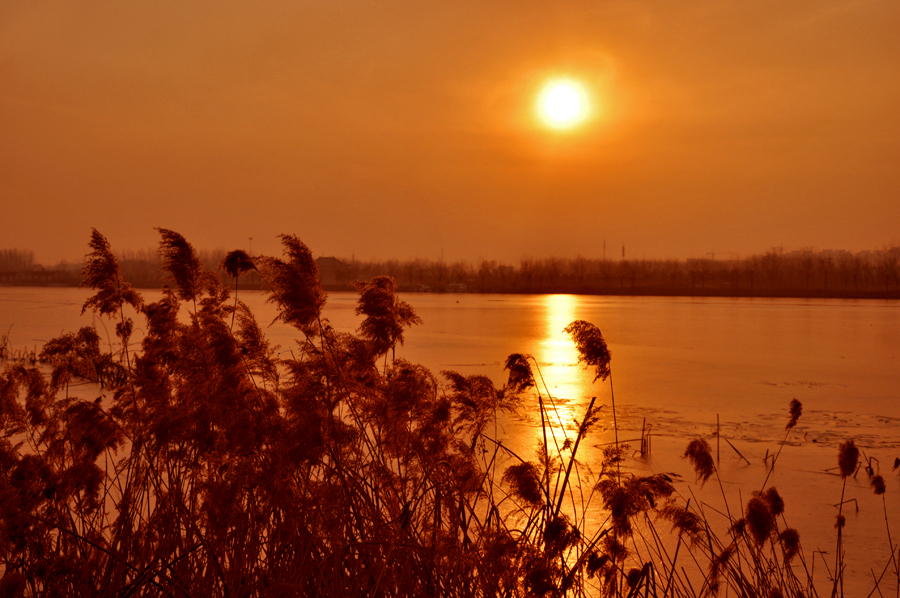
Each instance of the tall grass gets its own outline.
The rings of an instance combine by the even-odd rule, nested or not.
[[[19,363],[34,366],[38,364],[38,350],[35,345],[32,349],[24,348],[16,350],[10,340],[10,334],[12,327],[10,326],[6,333],[0,334],[0,364],[11,362]]]
[[[718,534],[702,503],[678,496],[672,474],[635,475],[622,467],[629,447],[617,441],[604,449],[599,463],[582,463],[581,452],[602,411],[593,399],[571,436],[558,437],[552,430],[553,402],[531,357],[516,353],[507,359],[508,382],[498,389],[488,377],[445,371],[439,374],[393,356],[406,327],[420,322],[412,307],[398,299],[389,277],[359,284],[361,324],[358,335],[334,331],[322,311],[326,301],[309,248],[294,236],[283,236],[283,257],[226,256],[222,266],[235,280],[235,296],[203,267],[192,246],[177,233],[161,228],[163,265],[169,277],[161,299],[149,304],[124,280],[106,239],[94,230],[85,271],[86,285],[96,290],[84,306],[116,321],[117,349],[104,353],[94,330],[88,327],[50,341],[39,354],[45,369],[12,363],[0,377],[0,596],[712,596],[723,592],[749,596],[817,596],[795,530],[777,522],[785,507],[775,487],[753,494]],[[298,329],[298,342],[284,353],[271,346],[249,308],[236,297],[237,277],[253,268],[266,280],[280,320]],[[535,455],[517,455],[497,433],[496,417],[530,399],[538,402],[544,434]],[[596,369],[596,382],[609,379],[611,358],[601,332],[581,320],[567,327],[585,364]],[[686,451],[702,484],[718,473],[707,442],[697,439]],[[96,381],[107,393],[94,400],[78,399],[67,390],[75,377]],[[844,571],[839,565],[833,573],[836,591]],[[800,415],[793,404],[788,432]],[[132,339],[136,329],[145,331],[139,344]]]

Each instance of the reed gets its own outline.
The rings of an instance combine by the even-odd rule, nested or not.
[[[148,303],[124,281],[106,238],[94,230],[84,276],[95,293],[84,306],[116,321],[117,344],[105,353],[92,327],[54,339],[39,354],[43,369],[12,362],[0,376],[0,596],[614,596],[712,596],[722,593],[752,596],[817,596],[797,532],[784,523],[784,503],[774,486],[727,510],[725,530],[704,502],[680,496],[676,476],[663,472],[639,476],[627,468],[628,446],[620,439],[614,404],[612,410],[614,442],[604,447],[598,464],[585,462],[583,454],[606,408],[593,399],[573,432],[565,429],[533,357],[516,353],[507,359],[508,381],[498,388],[488,377],[448,371],[437,374],[393,355],[408,326],[421,323],[413,307],[395,297],[396,284],[385,276],[357,285],[364,322],[357,334],[336,332],[322,313],[326,300],[310,250],[294,236],[282,236],[283,257],[251,257],[241,251],[228,254],[221,267],[236,281],[233,292],[203,268],[191,244],[175,232],[160,228],[162,261],[171,283],[157,302]],[[251,270],[260,272],[281,320],[297,329],[299,341],[288,357],[270,345],[250,309],[237,298],[237,277]],[[534,455],[518,455],[499,437],[498,414],[521,407],[524,401],[537,401],[543,430]],[[611,384],[611,355],[599,328],[578,320],[567,327],[586,366],[595,368],[595,382]],[[707,441],[696,438],[685,450],[701,484],[719,473]],[[66,390],[71,381],[92,380],[107,391],[95,400],[78,399]],[[800,407],[791,403],[788,432],[800,415]],[[844,572],[839,560],[833,574],[837,588]],[[641,437],[641,455],[649,451],[649,432]],[[137,310],[137,324],[126,315],[125,305]],[[145,332],[138,344],[131,339],[138,328]]]

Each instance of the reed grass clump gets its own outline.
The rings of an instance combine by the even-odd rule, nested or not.
[[[558,411],[532,356],[514,353],[505,360],[509,380],[499,388],[486,376],[432,371],[394,356],[407,328],[421,322],[412,306],[397,298],[394,280],[383,276],[357,285],[362,324],[356,334],[336,332],[321,311],[327,301],[309,248],[293,235],[283,235],[281,258],[230,252],[220,266],[236,281],[233,291],[204,269],[191,244],[176,232],[158,228],[167,283],[159,300],[149,304],[125,281],[106,238],[94,229],[84,272],[86,285],[95,291],[83,307],[115,320],[118,346],[105,352],[91,327],[49,341],[38,355],[42,365],[11,363],[0,376],[0,596],[457,596],[461,597],[570,596],[712,596],[723,592],[747,596],[816,596],[797,532],[783,524],[785,504],[773,486],[753,494],[737,512],[744,516],[716,523],[702,504],[680,496],[673,473],[639,475],[627,469],[627,445],[619,442],[614,399],[612,403],[614,442],[604,447],[599,463],[583,463],[583,448],[601,423],[604,406],[593,399],[574,429],[553,428]],[[272,346],[249,308],[237,298],[238,278],[253,269],[265,279],[279,320],[298,329],[299,341],[286,352]],[[498,434],[497,415],[535,399],[541,416],[542,438],[532,456],[513,453]],[[611,353],[595,325],[578,320],[568,326],[583,363],[612,388]],[[707,441],[696,438],[685,451],[702,484],[718,473]],[[73,380],[91,380],[103,394],[88,400],[69,393]],[[841,472],[855,473],[857,459],[842,444]],[[787,431],[796,425],[802,407],[793,401]],[[871,486],[883,496],[885,482],[876,475]]]
[[[705,439],[699,438],[691,441],[686,448],[684,455],[691,463],[693,467],[698,480],[704,484],[712,475],[715,471],[715,464],[709,443]]]

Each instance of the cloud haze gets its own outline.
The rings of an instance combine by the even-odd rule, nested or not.
[[[155,225],[177,230],[201,248],[245,248],[253,236],[253,252],[277,252],[276,233],[296,233],[318,254],[363,257],[433,257],[516,260],[524,255],[601,255],[603,246],[627,245],[629,257],[673,257],[762,251],[771,246],[861,249],[898,241],[900,210],[900,4],[893,1],[847,2],[494,2],[235,2],[5,0],[0,9],[0,247],[32,248],[41,262],[84,255],[91,226],[100,229],[118,249],[155,246]],[[561,133],[544,128],[534,117],[534,98],[547,79],[561,74],[582,80],[596,100],[594,119],[577,130]]]

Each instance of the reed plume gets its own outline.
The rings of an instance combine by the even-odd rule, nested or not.
[[[232,277],[237,278],[241,275],[249,271],[257,269],[252,259],[247,253],[242,250],[234,250],[226,254],[221,263],[222,268]]]
[[[527,357],[520,353],[513,353],[508,356],[504,365],[504,369],[509,371],[507,386],[513,393],[521,393],[535,386],[535,382],[531,367]]]
[[[535,506],[543,505],[540,474],[536,465],[530,462],[523,462],[506,468],[502,480],[509,484],[513,494],[528,505]]]
[[[614,439],[617,448],[619,444],[617,414],[611,372],[611,356],[606,342],[600,330],[594,324],[581,320],[575,320],[565,327],[563,331],[571,335],[579,355],[579,363],[585,363],[585,367],[593,366],[595,371],[594,381],[609,379],[613,418]]]
[[[85,301],[80,312],[84,313],[88,308],[107,316],[117,316],[125,303],[138,310],[142,307],[142,301],[141,297],[130,284],[122,280],[120,267],[105,236],[93,228],[89,245],[92,251],[86,256],[85,264],[82,270],[83,280],[81,286],[93,288],[97,292]]]
[[[795,398],[793,398],[790,403],[789,408],[789,420],[787,424],[785,429],[788,430],[792,429],[797,423],[802,412],[802,403]]]
[[[715,471],[715,464],[711,452],[711,447],[705,439],[698,438],[691,441],[688,445],[683,456],[691,462],[698,480],[703,485]]]
[[[242,250],[233,250],[227,254],[220,263],[220,267],[225,270],[228,274],[234,278],[234,288],[235,292],[234,303],[231,322],[231,327],[233,330],[238,302],[238,283],[240,275],[251,270],[257,270],[252,258],[247,253]]]
[[[321,315],[325,299],[310,250],[293,236],[282,236],[284,259],[230,254],[221,267],[235,277],[258,265],[282,320],[307,336],[290,358],[279,358],[245,303],[226,305],[227,293],[203,271],[189,242],[162,228],[162,250],[175,285],[148,306],[119,277],[118,266],[105,238],[94,230],[85,283],[100,291],[85,304],[105,315],[119,315],[123,339],[139,326],[144,332],[138,357],[121,365],[124,376],[105,379],[109,394],[93,402],[63,394],[62,384],[76,376],[100,379],[111,370],[93,327],[66,334],[47,343],[40,355],[53,373],[15,363],[0,374],[0,596],[362,596],[549,597],[580,596],[696,598],[715,594],[723,585],[736,596],[815,596],[793,573],[804,564],[796,529],[777,530],[785,503],[774,486],[753,494],[737,521],[726,515],[731,534],[719,537],[702,504],[680,498],[672,475],[631,469],[625,444],[604,445],[599,473],[583,466],[579,451],[600,414],[592,399],[576,432],[551,453],[545,436],[550,428],[539,392],[544,440],[534,462],[520,460],[503,439],[485,432],[496,416],[536,386],[533,358],[517,353],[506,358],[507,383],[499,390],[489,377],[445,371],[441,379],[423,366],[398,359],[379,371],[372,353],[387,354],[417,320],[413,308],[396,299],[396,284],[387,277],[360,284],[360,314],[371,321],[357,333],[336,332]],[[578,320],[566,328],[596,380],[611,379],[609,350],[598,328]],[[702,485],[716,471],[708,442],[696,438],[685,451]],[[855,475],[859,456],[852,442],[840,449],[841,476]],[[679,540],[673,553],[659,526],[666,521]],[[122,314],[126,304],[141,308],[134,328]],[[802,407],[792,400],[787,431],[796,426]],[[696,566],[708,585],[694,586],[688,568]],[[689,537],[690,559],[678,559],[684,533]],[[884,498],[885,480],[874,475],[871,488]],[[195,303],[188,322],[178,316],[185,301]]]
[[[784,553],[785,562],[789,564],[800,551],[800,539],[799,532],[793,528],[787,528],[781,533],[779,537]]]
[[[111,318],[118,316],[115,331],[121,342],[121,354],[124,358],[125,368],[113,362],[111,355],[106,358],[102,371],[98,373],[104,383],[110,380],[125,380],[131,371],[131,360],[129,352],[129,342],[134,328],[132,319],[125,315],[124,305],[128,304],[139,312],[143,307],[143,299],[128,282],[123,281],[119,265],[106,238],[93,228],[89,245],[92,251],[86,256],[86,262],[82,271],[84,278],[81,285],[93,288],[97,292],[85,301],[81,309],[82,314],[89,309]]]
[[[160,254],[163,260],[163,268],[170,273],[170,279],[174,281],[177,295],[179,299],[196,303],[199,297],[204,291],[214,289],[216,284],[215,279],[210,273],[206,273],[200,260],[192,245],[180,234],[171,230],[157,227],[161,237],[160,246]]]
[[[595,370],[594,381],[606,379],[610,374],[610,368],[611,356],[606,343],[599,329],[591,323],[581,320],[576,320],[565,327],[564,331],[572,336],[579,354],[579,362],[584,362],[586,366],[592,366]]]
[[[783,514],[785,506],[784,502],[774,485],[765,491],[761,496],[767,505],[771,514],[775,517]]]
[[[100,348],[100,341],[99,336],[93,327],[83,327],[76,333],[67,333],[47,342],[41,350],[38,356],[40,362],[52,366],[51,387],[59,388],[70,380],[72,376],[78,376],[93,382],[99,382],[103,358]]]
[[[360,335],[371,343],[374,356],[386,355],[387,351],[395,352],[397,343],[404,344],[404,328],[423,323],[412,306],[396,297],[396,282],[392,277],[378,276],[367,282],[357,282],[356,287],[359,297],[356,314],[366,316],[359,328]]]
[[[844,479],[854,474],[857,468],[859,460],[859,450],[852,439],[842,442],[839,447],[838,460],[838,466],[841,478]]]
[[[318,268],[308,247],[294,235],[280,235],[287,261],[272,257],[259,257],[256,261],[260,268],[269,290],[268,302],[273,302],[279,307],[279,315],[275,318],[299,329],[307,338],[318,335],[318,320],[327,296],[321,287],[318,275]]]
[[[748,501],[746,506],[745,515],[745,520],[748,528],[758,547],[762,545],[776,529],[776,524],[774,516],[768,502],[760,493],[754,493]]]

